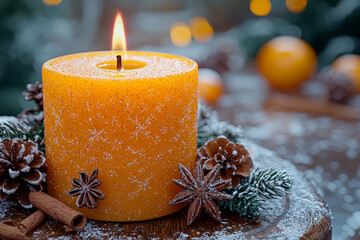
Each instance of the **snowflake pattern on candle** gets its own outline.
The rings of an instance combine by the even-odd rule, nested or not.
[[[134,125],[135,123],[135,131],[131,133],[131,137],[129,138],[136,138],[134,139],[138,140],[138,135],[141,134],[145,135],[148,138],[152,138],[150,131],[147,130],[148,127],[151,123],[151,116],[148,117],[145,121],[141,123],[138,119],[138,116],[135,116],[135,119],[128,118]]]
[[[86,212],[87,215],[98,215],[105,220],[113,217],[127,219],[140,219],[151,212],[155,214],[165,214],[176,211],[177,207],[171,207],[167,205],[174,191],[171,181],[178,173],[169,169],[175,168],[179,162],[188,167],[196,152],[197,80],[195,63],[187,59],[142,53],[127,56],[133,59],[146,62],[146,67],[130,71],[125,70],[121,76],[129,77],[123,80],[103,75],[104,70],[96,68],[97,64],[112,60],[111,53],[94,53],[69,56],[62,60],[49,67],[57,69],[49,71],[44,70],[44,89],[46,113],[46,144],[47,156],[52,164],[49,174],[49,179],[52,183],[49,191],[71,206],[71,201],[63,194],[67,177],[74,175],[75,171],[88,172],[96,168],[105,173],[102,180],[105,193],[107,197],[94,212]],[[141,209],[133,210],[132,205],[142,205]],[[154,202],[151,196],[155,196],[161,200]],[[146,200],[146,206],[140,202]]]
[[[129,179],[132,184],[137,184],[138,189],[135,191],[131,193],[129,193],[129,196],[132,200],[134,197],[138,197],[140,192],[143,191],[145,191],[149,189],[152,189],[150,185],[149,187],[149,181],[153,178],[152,174],[151,176],[147,177],[145,181],[138,180],[138,179],[134,177],[130,177]]]
[[[90,131],[90,136],[88,140],[91,141],[98,141],[100,140],[105,141],[105,139],[103,139],[101,135],[104,130],[105,129],[100,130],[94,129],[88,129],[89,133]]]

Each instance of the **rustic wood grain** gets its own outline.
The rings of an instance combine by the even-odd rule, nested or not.
[[[360,121],[360,111],[358,108],[336,103],[324,100],[325,99],[313,99],[309,97],[299,96],[287,94],[275,93],[271,93],[268,97],[264,103],[264,108],[285,111],[295,111],[308,113],[313,114],[322,115],[326,115],[345,120],[350,121]]]

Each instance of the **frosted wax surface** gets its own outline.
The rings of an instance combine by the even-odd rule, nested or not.
[[[129,52],[111,52],[96,52],[73,54],[64,56],[50,60],[44,64],[43,68],[61,73],[62,74],[91,79],[106,80],[122,79],[123,80],[132,80],[148,78],[152,79],[165,77],[173,75],[182,74],[192,71],[197,67],[195,62],[189,59],[183,57],[160,53],[127,51]],[[121,71],[107,70],[98,66],[102,64],[109,63],[116,64],[116,56],[121,54],[123,63],[125,65],[127,60],[145,63],[145,66],[136,69],[128,70],[122,69]]]

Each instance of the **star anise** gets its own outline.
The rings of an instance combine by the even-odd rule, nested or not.
[[[204,173],[203,168],[200,162],[197,162],[192,176],[190,171],[180,164],[178,165],[182,179],[174,179],[173,182],[184,190],[178,193],[173,200],[169,202],[170,205],[184,203],[190,204],[188,212],[187,221],[187,225],[190,225],[198,215],[201,209],[203,209],[214,219],[219,222],[221,222],[220,212],[217,205],[213,200],[218,201],[226,201],[232,199],[232,196],[229,195],[222,192],[230,182],[230,180],[218,180],[219,173],[220,169],[220,165],[216,165],[204,178]]]
[[[220,165],[220,178],[224,180],[231,180],[231,184],[230,186],[235,187],[239,185],[241,179],[249,176],[253,163],[248,151],[247,151],[243,145],[236,143],[230,142],[225,136],[220,136],[216,138],[205,143],[202,147],[198,149],[197,156],[198,161],[203,165],[205,170],[209,171],[215,167],[216,165]]]
[[[71,189],[68,193],[68,195],[73,196],[79,196],[77,199],[76,203],[79,209],[80,208],[85,206],[90,209],[94,209],[97,207],[98,203],[98,199],[102,199],[101,200],[105,198],[105,194],[100,190],[95,188],[98,187],[101,183],[101,182],[97,180],[98,174],[99,169],[95,169],[91,174],[90,178],[87,172],[80,172],[79,177],[79,179],[73,179],[73,184],[74,188]]]

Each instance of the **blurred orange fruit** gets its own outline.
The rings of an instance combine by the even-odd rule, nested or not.
[[[199,69],[198,74],[198,75],[199,97],[206,102],[211,104],[216,102],[222,94],[223,92],[223,84],[221,78],[221,76],[216,72],[214,70],[203,68],[204,69]]]
[[[59,5],[62,1],[63,0],[43,0],[44,3],[48,5],[53,6]]]
[[[360,57],[359,55],[351,54],[347,54],[337,58],[331,65],[332,69],[333,69],[347,75],[356,85],[357,87],[357,91],[360,92]]]
[[[290,11],[294,13],[299,13],[304,11],[307,5],[307,0],[286,0],[286,5],[289,11]]]
[[[269,41],[259,50],[257,57],[257,63],[260,73],[265,76],[265,77],[273,87],[279,90],[287,90],[294,89],[298,87],[311,76],[317,67],[317,56],[313,48],[306,42],[298,38],[289,36],[280,36]]]
[[[250,9],[253,14],[259,16],[265,16],[269,14],[271,10],[272,6],[271,7],[271,2],[268,0],[251,0],[250,3]]]

